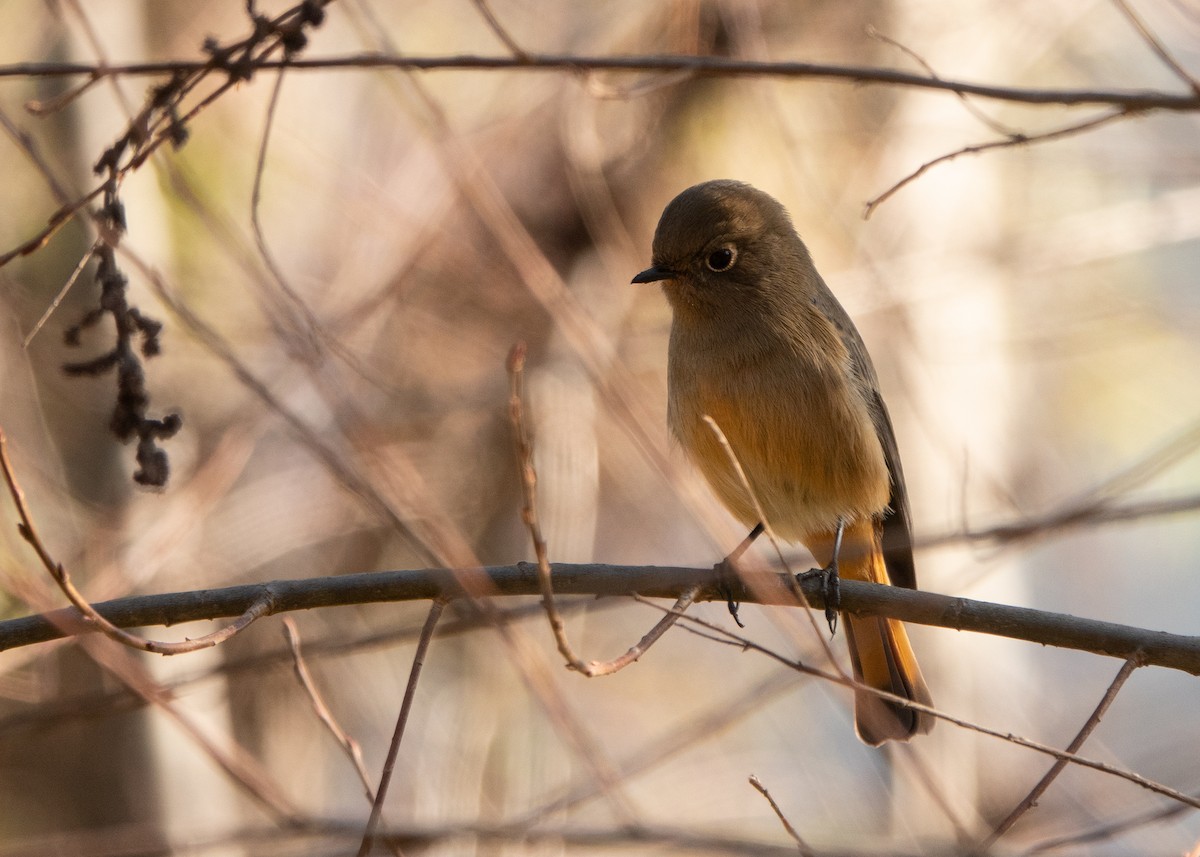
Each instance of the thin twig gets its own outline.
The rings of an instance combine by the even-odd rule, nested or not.
[[[1088,829],[1042,841],[1025,847],[1024,852],[1028,854],[1040,854],[1072,846],[1077,847],[1083,844],[1110,840],[1145,826],[1159,824],[1193,812],[1192,808],[1176,803],[1172,803],[1166,806],[1114,821],[1104,823]]]
[[[1200,797],[1190,795],[1150,779],[1134,772],[1013,734],[1000,731],[956,717],[938,709],[883,691],[862,685],[787,657],[765,646],[718,625],[694,616],[682,616],[684,622],[696,625],[737,642],[745,649],[755,651],[797,671],[857,690],[862,689],[890,702],[929,714],[954,725],[992,737],[1074,764],[1126,780],[1152,792],[1163,795],[1191,807],[1200,809]],[[668,609],[653,604],[658,609]]]
[[[266,241],[260,215],[263,182],[268,149],[283,83],[285,73],[282,69],[277,76],[272,87],[265,114],[264,127],[258,148],[251,192],[250,216],[252,233],[261,258],[278,286],[296,304],[304,311],[308,307],[290,287]]]
[[[131,634],[106,619],[77,589],[64,566],[53,558],[38,534],[22,488],[17,481],[7,450],[7,437],[0,426],[0,468],[19,516],[18,532],[33,549],[44,567],[61,590],[83,617],[60,616],[60,622],[75,633],[85,630],[96,630],[115,641],[131,648],[166,656],[188,653],[218,645],[245,629],[259,618],[272,612],[273,600],[270,590],[266,589],[250,603],[236,620],[227,626],[202,637],[176,642],[157,641]]]
[[[84,640],[82,646],[90,658],[134,695],[163,714],[222,771],[281,825],[290,826],[298,824],[303,814],[291,802],[271,777],[254,758],[235,742],[230,746],[221,746],[183,710],[173,702],[168,693],[146,673],[144,664],[139,663],[128,649],[99,644],[99,640]]]
[[[317,4],[300,3],[268,21],[265,35],[260,35],[257,21],[254,34],[238,42],[214,50],[208,60],[183,63],[159,70],[171,79],[146,101],[140,112],[128,123],[126,132],[104,157],[113,156],[113,174],[110,179],[71,202],[62,203],[43,229],[31,238],[0,256],[0,267],[41,248],[62,228],[105,191],[111,182],[120,183],[129,172],[136,170],[164,144],[178,145],[187,125],[222,96],[270,62],[274,68],[286,68],[295,58],[287,55],[283,60],[271,60],[272,56],[285,50],[284,33],[312,23],[307,17]],[[223,81],[184,112],[179,111],[184,98],[193,93],[200,82],[214,73],[227,75]],[[121,66],[100,63],[90,66],[89,78],[94,81],[119,75]],[[10,67],[0,67],[0,76],[8,76]],[[229,64],[236,55],[239,68],[235,69]],[[124,151],[124,162],[116,166]]]
[[[961,156],[979,154],[984,152],[1058,139],[1096,128],[1139,112],[1128,107],[1118,107],[1099,116],[1047,132],[1027,135],[1019,134],[1000,140],[966,146],[928,161],[881,193],[867,202],[864,211],[864,219],[868,219],[882,203],[937,165],[951,161]]]
[[[373,806],[375,801],[375,793],[365,766],[359,742],[349,735],[337,721],[308,670],[301,648],[299,633],[293,620],[286,616],[283,620],[283,629],[292,657],[294,671],[309,699],[315,714],[341,747],[349,759],[363,785],[367,803]],[[395,857],[404,857],[399,845],[390,839],[385,843]]]
[[[705,413],[703,419],[724,451],[728,462],[734,471],[743,489],[753,505],[757,518],[784,568],[788,567],[778,540],[755,491],[748,478],[737,455],[727,437],[715,419]]]
[[[1112,0],[1117,9],[1127,18],[1143,39],[1160,60],[1172,70],[1180,80],[1191,88],[1194,93],[1200,96],[1200,81],[1178,62],[1161,41],[1141,19],[1125,0]]]
[[[797,659],[793,659],[737,633],[705,620],[694,617],[687,617],[693,625],[706,629],[736,644],[744,649],[757,651],[790,668],[802,673],[827,680],[854,690],[865,690],[883,699],[917,711],[921,711],[969,728],[976,728],[974,725],[957,719],[932,707],[889,692],[866,686],[842,674],[836,674],[808,665]],[[665,612],[670,609],[653,603],[640,596],[634,596],[635,600]]]
[[[485,22],[494,34],[512,54],[514,58],[520,60],[528,57],[527,51],[523,50],[495,15],[487,0],[473,0],[474,4]]]
[[[365,857],[371,850],[393,773],[400,746],[411,710],[420,673],[436,626],[446,602],[436,599],[432,604],[417,644],[403,699],[376,793],[357,857]]]
[[[261,218],[261,205],[268,150],[284,79],[284,70],[281,69],[273,86],[266,110],[264,126],[258,149],[251,191],[250,222],[256,248],[270,276],[269,280],[287,303],[282,307],[278,301],[274,304],[289,325],[290,344],[302,346],[297,349],[309,365],[313,364],[313,356],[319,354],[313,344],[318,341],[339,358],[355,373],[374,385],[386,389],[388,384],[365,366],[337,336],[331,334],[320,322],[311,308],[285,275],[282,267],[267,242]]]
[[[765,798],[787,832],[796,841],[800,854],[804,857],[815,857],[815,853],[791,824],[766,787],[757,776],[752,774],[747,781]]]
[[[932,79],[941,79],[930,63],[915,51],[898,41],[882,33],[872,26],[867,26],[867,33],[869,37],[895,48],[921,66]],[[980,109],[963,92],[955,92],[963,106],[969,113],[994,132],[1008,136],[1014,136],[1018,133],[994,119]]]
[[[689,608],[700,590],[699,586],[687,590],[676,600],[669,613],[658,622],[635,644],[622,655],[607,662],[590,661],[587,665],[586,674],[590,677],[595,677],[611,675],[635,662],[677,622],[679,617]]]
[[[312,677],[302,652],[299,634],[294,621],[288,616],[282,620],[284,635],[287,641],[292,658],[293,668],[298,680],[308,697],[315,714],[341,747],[347,756],[363,784],[368,802],[374,803],[375,793],[364,763],[359,742],[347,733],[337,721]]]
[[[619,770],[622,781],[628,781],[658,767],[682,753],[718,736],[740,721],[762,710],[773,697],[796,689],[800,684],[792,673],[774,671],[751,688],[733,690],[727,701],[685,721],[661,724],[657,734],[645,740],[641,747],[629,751]],[[576,807],[601,793],[591,781],[582,781],[565,789],[562,794],[536,806],[512,821],[514,827],[524,829]]]
[[[717,439],[754,507],[757,516],[780,561],[787,573],[788,580],[793,583],[792,588],[800,604],[806,608],[805,613],[820,645],[834,668],[843,678],[847,677],[844,670],[834,655],[827,639],[820,626],[803,590],[799,585],[784,557],[779,541],[770,524],[763,508],[731,444],[721,428],[711,416],[704,414],[704,420]],[[744,578],[744,582],[752,583],[757,578],[750,576]]]
[[[878,84],[950,92],[1021,104],[1073,106],[1110,105],[1137,111],[1160,110],[1191,112],[1200,109],[1200,93],[1175,94],[1153,90],[1024,88],[975,83],[885,68],[800,62],[755,61],[716,56],[668,55],[634,55],[600,56],[565,54],[527,53],[524,57],[467,55],[415,56],[367,53],[351,55],[280,60],[256,58],[250,63],[255,71],[285,68],[301,71],[355,70],[383,68],[420,71],[489,70],[550,71],[576,73],[597,71],[663,73],[685,72],[703,77],[773,77],[834,80],[857,84]],[[25,62],[0,66],[0,77],[161,76],[177,73],[190,74],[212,69],[209,61],[172,60],[103,66],[86,63],[50,62]]]
[[[81,258],[65,283],[23,341],[22,346],[26,350],[53,313],[57,309],[88,263],[103,243],[96,240]]]
[[[430,597],[465,600],[468,605],[487,617],[506,647],[528,688],[545,710],[551,723],[605,786],[615,814],[632,822],[635,818],[628,801],[619,793],[619,784],[583,721],[567,706],[537,648],[519,629],[508,626],[487,597],[495,593],[488,571],[477,563],[472,550],[456,527],[427,494],[413,464],[395,456],[388,460],[391,466],[402,466],[408,493],[423,497],[419,506],[412,499],[399,511],[374,486],[366,473],[348,463],[294,412],[284,407],[277,397],[238,358],[231,344],[180,301],[158,272],[132,253],[128,255],[164,303],[189,325],[215,356],[226,362],[241,382],[298,432],[300,439],[334,475],[363,500],[399,533],[410,540],[413,548],[443,567],[433,572],[439,581]],[[536,576],[530,576],[531,589],[525,594],[536,594]],[[376,572],[367,576],[377,583],[382,581]],[[675,598],[681,589],[670,594]]]
[[[1067,760],[1059,758],[1044,776],[993,831],[980,847],[981,852],[987,853],[998,840],[1002,836],[1030,809],[1035,806],[1041,797],[1066,766]],[[1094,710],[1065,750],[1075,754],[1099,724],[1103,716],[1114,700],[1126,681],[1140,664],[1137,658],[1130,658],[1122,666]]]
[[[105,78],[103,74],[95,74],[88,77],[84,82],[62,92],[52,98],[44,100],[32,99],[25,101],[23,107],[29,113],[38,117],[45,117],[60,111],[72,103]]]
[[[677,620],[679,615],[691,605],[699,593],[699,587],[694,587],[681,593],[671,612],[658,622],[635,644],[620,656],[608,661],[585,661],[576,654],[567,637],[564,623],[556,605],[547,546],[541,531],[537,513],[537,476],[533,461],[533,448],[524,419],[523,400],[524,366],[526,355],[526,344],[520,341],[511,349],[507,363],[510,385],[509,412],[513,429],[524,499],[522,519],[529,531],[537,562],[538,581],[543,605],[559,651],[569,667],[590,678],[610,675],[637,661]]]
[[[506,364],[510,381],[509,414],[512,426],[524,501],[521,517],[529,532],[535,553],[538,581],[544,607],[558,650],[570,668],[590,676],[588,665],[576,654],[567,637],[564,623],[555,603],[547,545],[541,531],[537,511],[537,476],[533,461],[533,449],[523,415],[523,385],[526,344],[518,341],[511,349]]]

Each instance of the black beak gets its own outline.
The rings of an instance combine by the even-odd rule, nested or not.
[[[678,273],[667,268],[655,265],[639,273],[631,279],[631,284],[640,284],[649,283],[677,278]]]

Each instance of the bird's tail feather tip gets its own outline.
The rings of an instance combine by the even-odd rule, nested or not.
[[[884,691],[932,708],[932,698],[925,683],[902,624],[896,620],[879,617],[860,617],[846,616],[845,628],[856,679],[868,687]],[[904,707],[865,690],[855,692],[855,716],[856,730],[861,740],[873,747],[888,741],[909,741],[914,735],[928,733],[936,720],[930,713]]]

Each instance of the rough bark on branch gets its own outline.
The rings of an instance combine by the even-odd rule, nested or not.
[[[93,605],[102,615],[120,627],[144,627],[237,616],[266,594],[271,602],[267,614],[343,605],[465,597],[464,585],[470,586],[473,595],[539,595],[536,566],[527,563],[470,570],[428,569],[372,572],[124,598]],[[888,615],[908,622],[1000,636],[1093,653],[1200,675],[1200,637],[1177,635],[1055,613],[881,585],[846,580],[841,583],[841,608],[855,613]],[[632,595],[674,599],[691,587],[701,586],[698,600],[726,600],[716,592],[717,574],[713,569],[645,566],[629,567],[594,564],[553,564],[553,581],[555,594],[607,596]],[[0,651],[60,638],[70,632],[91,630],[74,608],[0,622]],[[797,605],[787,574],[763,573],[734,597],[744,602]],[[820,610],[824,605],[819,581],[804,581],[801,585],[809,605]]]

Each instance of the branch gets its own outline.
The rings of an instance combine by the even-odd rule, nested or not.
[[[373,848],[384,805],[415,696],[416,689],[427,653],[446,602],[436,599],[431,605],[414,654],[404,695],[382,772],[379,786],[375,793],[369,817],[356,857],[367,857]]]
[[[841,609],[857,614],[890,616],[907,622],[993,635],[1098,654],[1200,675],[1200,637],[1173,634],[1021,607],[1010,606],[885,585],[843,580],[841,586]],[[99,614],[118,627],[154,626],[240,615],[256,602],[268,602],[272,613],[369,603],[463,598],[463,569],[422,569],[374,572],[271,582],[214,589],[124,598],[92,605]],[[712,568],[555,564],[551,567],[556,595],[617,596],[639,594],[646,597],[675,599],[692,587],[699,587],[697,600],[726,600],[717,585],[730,582]],[[71,608],[0,622],[0,651],[61,638],[63,622],[92,631],[94,626]],[[796,606],[793,578],[782,573],[750,574],[751,582],[732,586],[737,601]],[[522,562],[511,566],[491,566],[471,571],[487,577],[497,596],[538,595],[540,591],[536,565]],[[811,580],[799,582],[805,599],[815,610],[825,607],[820,584]]]
[[[615,849],[624,849],[624,853],[656,853],[710,855],[716,857],[797,857],[795,843],[773,841],[746,829],[749,825],[727,824],[604,824],[564,823],[553,820],[541,820],[539,824],[516,828],[509,824],[465,821],[426,824],[405,823],[380,831],[377,840],[395,842],[409,853],[426,853],[443,844],[473,843],[480,853],[492,853],[523,848],[528,853],[540,853],[542,845],[568,853],[616,853]],[[282,833],[277,829],[246,828],[232,844],[239,846],[260,841],[314,843],[314,848],[336,848],[338,843],[357,842],[359,831],[351,819],[310,819],[301,827]],[[822,848],[821,857],[877,857],[880,851],[849,847]],[[888,849],[889,857],[926,857],[931,851]]]
[[[569,668],[590,676],[588,666],[575,652],[566,634],[565,624],[555,604],[552,576],[547,544],[541,530],[537,510],[537,475],[533,460],[533,447],[524,418],[524,369],[527,347],[523,341],[512,345],[507,362],[507,369],[510,381],[509,414],[513,432],[518,468],[520,473],[524,503],[521,513],[522,520],[529,532],[537,563],[539,585],[543,606],[558,649]]]
[[[923,549],[963,543],[1005,545],[1034,538],[1047,536],[1083,527],[1192,513],[1200,509],[1200,493],[1173,498],[1142,500],[1118,506],[1106,506],[1103,501],[1087,500],[1083,502],[1070,504],[1039,517],[972,530],[947,532],[917,539],[917,547]]]
[[[1113,0],[1115,6],[1130,22],[1150,48],[1169,69],[1196,93],[1200,95],[1200,82],[1174,58],[1161,41],[1147,26],[1130,6],[1123,0]]]
[[[1044,743],[982,725],[881,690],[868,689],[873,693],[883,698],[932,715],[951,724],[1012,743],[1018,746],[1120,778],[1194,808],[1200,809],[1200,798],[1151,780],[1133,771],[1117,767],[1111,764],[1080,756]],[[731,644],[738,645],[744,650],[752,650],[798,672],[848,687],[860,688],[864,686],[854,680],[841,677],[781,654],[767,646],[735,633],[720,625],[692,616],[682,616],[681,622],[705,629],[711,639],[724,638]],[[1133,669],[1144,664],[1141,660],[1129,659]]]
[[[791,838],[796,842],[797,848],[802,857],[815,857],[815,853],[808,845],[788,819],[766,787],[756,775],[751,774],[748,781],[766,800]]]
[[[1001,139],[978,144],[967,145],[926,162],[867,203],[864,210],[864,219],[868,219],[880,205],[904,187],[916,180],[934,167],[964,155],[973,155],[995,150],[1055,140],[1085,132],[1128,117],[1135,111],[1117,107],[1100,115],[1053,130],[1031,134],[1016,133],[1008,135]]]
[[[673,609],[624,654],[606,662],[593,661],[585,662],[576,654],[566,634],[565,625],[554,598],[552,572],[547,546],[541,530],[537,512],[537,476],[533,460],[533,448],[525,422],[523,409],[526,344],[518,341],[511,349],[507,363],[510,380],[510,394],[509,407],[524,498],[521,516],[530,534],[537,561],[539,587],[544,609],[558,648],[568,667],[590,678],[610,675],[633,663],[677,622],[679,615],[690,606],[696,595],[695,587],[679,595]]]
[[[163,655],[183,654],[218,645],[247,628],[259,618],[272,612],[267,593],[247,606],[235,622],[219,630],[199,638],[170,643],[143,638],[125,631],[109,622],[95,610],[74,584],[65,566],[53,558],[39,535],[26,502],[24,492],[17,481],[8,454],[5,434],[0,427],[0,474],[7,486],[20,520],[17,526],[18,532],[34,550],[45,569],[77,611],[73,615],[63,615],[63,630],[71,634],[79,627],[100,632],[117,642],[135,649]]]
[[[341,70],[386,69],[431,71],[446,70],[511,70],[526,71],[688,73],[698,77],[772,77],[837,80],[857,84],[880,84],[957,93],[1006,102],[1039,105],[1112,105],[1132,111],[1166,110],[1183,112],[1200,110],[1200,93],[1174,94],[1155,90],[1023,88],[974,83],[885,68],[799,62],[754,61],[712,56],[653,55],[596,56],[552,54],[528,54],[517,56],[448,55],[416,57],[368,53],[320,58],[266,59],[253,61],[253,70]],[[80,63],[22,63],[0,66],[0,77],[147,76],[197,73],[211,68],[211,61],[174,61],[103,65]]]
[[[302,650],[299,632],[294,621],[289,616],[283,619],[284,633],[292,659],[294,673],[308,698],[314,713],[342,749],[354,768],[364,788],[367,802],[373,804],[375,800],[375,792],[365,766],[360,743],[342,727],[333,713],[312,676]]]
[[[979,848],[986,853],[992,849],[998,839],[1002,836],[1029,810],[1037,805],[1041,797],[1066,766],[1066,759],[1059,759],[1022,800],[996,827]],[[1066,749],[1068,753],[1076,754],[1095,729],[1125,683],[1138,665],[1133,659],[1125,662],[1092,713]]]

